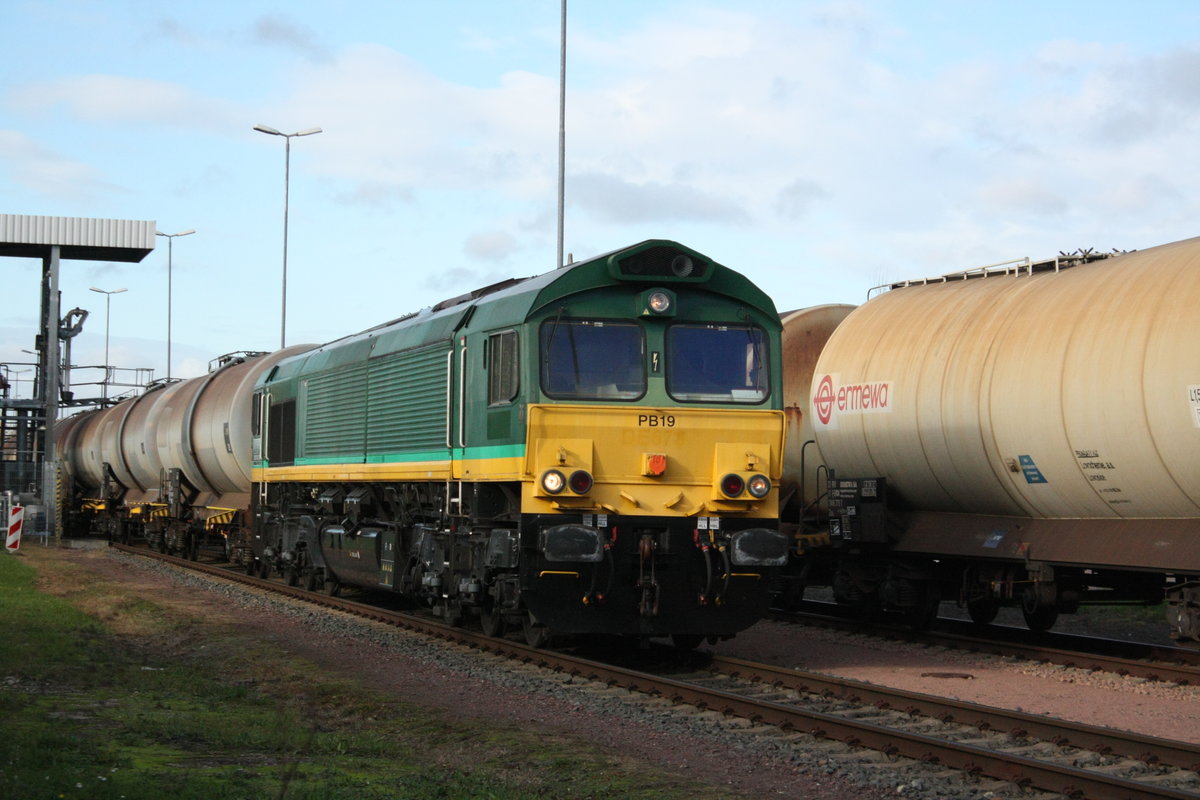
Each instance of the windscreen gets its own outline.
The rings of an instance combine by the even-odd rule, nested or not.
[[[762,329],[753,326],[678,324],[667,331],[666,346],[667,391],[673,399],[686,402],[760,403],[767,398],[769,382],[765,335]]]
[[[638,324],[597,320],[547,320],[540,329],[542,391],[550,397],[559,398],[632,400],[645,394],[646,384],[644,333]]]

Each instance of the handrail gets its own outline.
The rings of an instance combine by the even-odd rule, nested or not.
[[[867,295],[868,301],[874,296],[896,289],[955,281],[990,277],[996,275],[1010,275],[1018,277],[1023,274],[1031,276],[1037,272],[1059,272],[1066,269],[1134,251],[1114,251],[1110,253],[1098,253],[1090,249],[1081,249],[1069,254],[1061,252],[1052,258],[1034,260],[1028,257],[999,262],[965,270],[948,273],[938,276],[904,280],[875,286],[869,289]]]

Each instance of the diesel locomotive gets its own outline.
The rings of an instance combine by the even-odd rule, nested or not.
[[[942,600],[956,600],[981,624],[992,621],[1002,606],[1018,606],[1031,630],[1045,630],[1083,603],[1161,603],[1164,599],[1175,639],[1200,639],[1200,356],[1191,338],[1200,302],[1200,238],[1136,252],[1106,256],[1084,252],[1040,262],[1025,261],[886,286],[861,307],[826,306],[784,314],[783,342],[789,441],[785,469],[785,527],[794,538],[795,557],[781,593],[785,600],[802,596],[805,586],[830,586],[839,602],[858,609],[899,611],[916,624],[928,622]]]
[[[218,537],[229,557],[247,568],[332,592],[349,585],[399,593],[452,622],[475,618],[492,636],[518,626],[535,646],[560,633],[671,637],[681,648],[734,635],[767,611],[770,577],[788,558],[788,540],[777,524],[784,430],[779,316],[772,301],[745,277],[678,243],[652,240],[534,277],[501,282],[322,346],[231,359],[209,374],[67,422],[61,452],[75,480],[79,510],[93,527],[119,539],[140,533],[162,548],[193,555],[205,537]]]

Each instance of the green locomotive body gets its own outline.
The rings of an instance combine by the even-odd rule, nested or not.
[[[783,452],[779,319],[772,301],[746,278],[677,243],[653,240],[536,277],[499,283],[282,361],[258,380],[252,418],[254,550],[258,570],[276,569],[312,586],[360,585],[403,593],[453,621],[476,616],[491,634],[518,623],[536,645],[553,632],[673,636],[682,644],[731,635],[756,621],[768,607],[768,574],[787,559],[787,540],[778,530],[778,488]]]

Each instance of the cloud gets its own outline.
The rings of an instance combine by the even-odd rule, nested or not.
[[[27,83],[10,91],[7,98],[10,106],[20,114],[48,114],[60,107],[73,117],[84,121],[113,123],[142,122],[225,132],[235,126],[240,128],[250,116],[247,110],[229,101],[208,97],[176,83],[144,78],[98,74]]]
[[[997,216],[1004,216],[1016,214],[1043,217],[1061,216],[1068,210],[1069,204],[1062,192],[1033,177],[1015,177],[997,180],[981,187],[978,192],[979,200]]]
[[[650,182],[638,184],[614,175],[590,173],[569,176],[567,202],[607,222],[623,224],[683,220],[697,222],[737,223],[746,221],[748,216],[745,210],[726,198],[709,195],[687,184]]]
[[[331,54],[327,48],[320,44],[314,30],[296,23],[281,15],[262,16],[254,23],[252,35],[255,42],[281,47],[297,53],[315,62],[327,62],[331,60]]]
[[[506,259],[518,250],[518,245],[515,239],[509,233],[502,231],[491,231],[472,234],[464,244],[464,253],[469,257],[475,260],[492,261],[498,262]]]
[[[399,204],[412,204],[414,200],[414,195],[411,187],[395,185],[377,181],[363,181],[357,183],[351,191],[342,192],[335,195],[335,201],[341,204],[353,206],[365,206],[381,210],[388,210]]]
[[[813,181],[801,178],[793,181],[783,188],[779,193],[776,204],[776,208],[779,214],[787,219],[796,220],[805,217],[813,206],[819,201],[829,196],[828,192],[819,184]]]
[[[56,201],[89,201],[101,194],[120,189],[104,180],[101,172],[90,165],[67,158],[43,146],[21,132],[0,129],[0,169],[7,173],[13,182]]]

